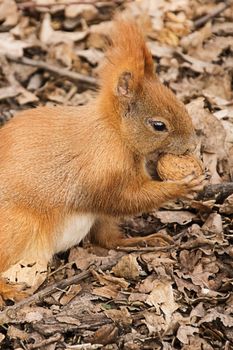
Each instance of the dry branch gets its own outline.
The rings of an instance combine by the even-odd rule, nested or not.
[[[93,5],[98,7],[99,6],[105,6],[103,5],[109,6],[109,4],[113,3],[117,5],[122,3],[122,0],[113,0],[110,2],[106,1],[96,0],[81,0],[79,1],[70,1],[69,3],[65,2],[58,3],[42,4],[35,3],[34,1],[28,1],[20,3],[17,4],[18,8],[22,10],[24,10],[34,8],[50,8],[60,6],[80,5]],[[127,2],[131,1],[133,0],[127,0]]]
[[[76,284],[81,281],[87,278],[92,276],[91,270],[95,267],[93,266],[88,270],[66,279],[64,279],[49,286],[29,297],[11,306],[6,307],[0,314],[0,325],[5,323],[12,322],[15,318],[17,311],[25,305],[30,305],[42,301],[42,299],[50,295],[58,290],[63,290],[72,284]],[[103,271],[105,271],[112,268],[117,261],[113,261],[110,263],[105,265],[101,265],[99,268]]]
[[[42,61],[38,61],[24,57],[17,59],[9,57],[8,58],[9,60],[26,65],[32,66],[41,69],[48,71],[52,73],[68,79],[76,83],[76,84],[80,84],[81,83],[87,87],[93,90],[95,90],[97,86],[97,81],[96,79],[92,77],[86,76],[82,74],[70,71],[66,69],[57,67],[51,64],[46,63]]]
[[[215,184],[206,186],[202,192],[200,192],[197,198],[197,200],[205,200],[214,199],[218,202],[221,202],[225,200],[229,195],[233,194],[233,183],[231,182],[225,182],[227,183]]]
[[[194,26],[193,24],[194,30],[195,30],[203,26],[209,21],[220,14],[228,8],[232,3],[231,1],[225,1],[225,3],[221,4],[213,10],[213,11],[206,15],[200,18],[195,21],[194,22]]]

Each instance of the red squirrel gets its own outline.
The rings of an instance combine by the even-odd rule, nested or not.
[[[87,105],[79,107],[41,107],[21,112],[0,129],[0,166],[1,170],[0,187],[0,268],[1,273],[22,259],[49,261],[55,253],[63,251],[80,242],[89,232],[92,241],[104,247],[111,248],[122,246],[136,245],[143,241],[151,245],[155,236],[126,238],[117,226],[117,218],[150,211],[161,206],[164,202],[180,197],[193,195],[202,188],[203,176],[196,178],[190,177],[180,181],[161,182],[152,180],[145,167],[145,158],[151,154],[169,153],[180,154],[192,151],[195,147],[195,134],[191,119],[182,103],[178,101],[173,92],[162,84],[155,73],[152,56],[145,43],[143,35],[137,25],[129,20],[116,20],[111,38],[111,44],[106,53],[106,59],[100,73],[100,89],[95,99]],[[0,279],[0,293],[4,299],[14,297],[14,293],[5,280]]]

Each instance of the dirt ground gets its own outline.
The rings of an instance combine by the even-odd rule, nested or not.
[[[40,275],[36,285],[28,285],[36,291],[31,297],[14,305],[10,300],[0,313],[0,350],[31,350],[112,349],[137,350],[141,349],[226,350],[233,349],[233,222],[233,187],[232,181],[233,157],[233,24],[233,5],[231,1],[197,0],[78,1],[70,0],[36,0],[32,1],[0,0],[0,124],[6,123],[17,111],[42,105],[69,105],[76,106],[86,104],[96,93],[98,86],[98,68],[104,56],[104,49],[112,18],[116,12],[123,12],[133,17],[142,26],[156,65],[157,72],[162,82],[171,88],[186,105],[194,123],[198,139],[198,153],[210,175],[209,185],[197,199],[190,202],[177,201],[169,203],[158,211],[131,218],[122,224],[122,229],[130,235],[157,233],[170,237],[171,244],[161,247],[147,247],[110,251],[91,246],[87,241],[65,253],[56,256],[47,271],[39,271],[32,267],[24,268],[30,282]]]

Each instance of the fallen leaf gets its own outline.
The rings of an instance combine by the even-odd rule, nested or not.
[[[209,323],[216,320],[220,320],[222,324],[226,327],[233,327],[233,316],[232,316],[228,314],[223,314],[219,312],[215,309],[212,309],[207,312],[206,316],[205,316],[197,323],[200,325],[204,323]]]
[[[118,295],[119,291],[119,287],[118,286],[114,286],[110,285],[111,286],[107,286],[101,287],[93,288],[92,293],[95,295],[109,299],[116,299]]]
[[[177,338],[184,344],[189,344],[189,338],[193,336],[195,333],[199,333],[199,329],[195,327],[186,325],[181,325],[178,329],[177,334]]]
[[[4,23],[2,24],[7,27],[8,26],[15,26],[17,23],[19,18],[19,14],[17,6],[14,0],[1,0],[0,7],[0,21]]]
[[[44,17],[42,24],[41,23],[40,38],[41,42],[47,45],[55,45],[64,42],[64,43],[75,42],[83,40],[87,35],[88,33],[87,31],[81,32],[68,32],[56,30],[53,30],[51,23],[51,18],[49,13],[47,13]]]
[[[26,261],[21,261],[16,264],[12,266],[6,271],[2,274],[3,277],[8,279],[10,282],[15,283],[24,283],[29,287],[32,292],[36,290],[45,280],[47,276],[47,263],[45,262],[40,262],[40,263],[32,261],[33,260],[30,260]]]
[[[147,304],[156,308],[156,313],[159,314],[163,312],[168,327],[171,321],[172,315],[174,311],[178,309],[179,305],[175,302],[174,298],[174,294],[172,286],[172,283],[169,281],[161,281],[157,280],[154,284],[153,289],[149,295],[146,301]]]
[[[99,344],[105,345],[115,343],[118,337],[119,333],[119,331],[117,327],[113,324],[109,324],[101,326],[98,330],[97,329],[94,333],[89,339],[90,342],[96,344],[96,343]]]
[[[28,339],[29,338],[29,334],[26,332],[20,329],[15,327],[16,326],[11,325],[8,329],[7,334],[11,339],[15,339],[19,338],[20,340],[24,340],[24,341]]]
[[[98,15],[98,11],[94,5],[90,4],[73,4],[65,7],[65,16],[69,18],[73,18],[78,17],[84,18],[86,21],[90,21],[94,19]]]
[[[126,307],[122,307],[121,310],[112,309],[110,310],[106,310],[104,311],[107,317],[111,319],[113,322],[117,323],[122,327],[126,327],[131,325],[132,323],[132,318]]]
[[[142,270],[139,264],[138,264],[136,256],[132,254],[130,254],[122,257],[116,265],[112,268],[112,272],[113,272],[115,276],[133,280],[138,279]]]
[[[203,230],[209,232],[216,234],[224,233],[223,232],[223,225],[221,215],[217,213],[211,213],[207,219],[202,227]]]
[[[143,323],[145,323],[148,329],[150,335],[154,335],[161,334],[161,336],[168,327],[168,325],[163,316],[152,312],[146,311],[143,314],[145,318],[145,320],[143,320]]]
[[[220,213],[229,214],[233,214],[233,194],[229,196],[228,196],[220,207]]]
[[[0,334],[0,345],[5,338],[5,335],[1,333]]]
[[[185,225],[192,221],[192,220],[196,218],[196,215],[191,213],[187,211],[168,211],[170,210],[163,211],[161,210],[156,212],[155,216],[160,219],[161,222],[165,224],[172,223],[177,223],[181,225]]]
[[[10,33],[0,33],[0,55],[4,55],[11,58],[19,58],[23,56],[23,49],[28,47],[31,45],[21,40],[16,40],[12,34]]]

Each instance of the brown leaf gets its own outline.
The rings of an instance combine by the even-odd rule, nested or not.
[[[49,13],[47,13],[44,17],[42,24],[41,23],[40,38],[41,42],[47,45],[55,45],[63,42],[64,43],[71,43],[83,40],[87,35],[88,33],[87,31],[81,32],[68,32],[56,30],[53,30],[51,23],[51,18]]]
[[[216,235],[223,233],[223,225],[221,215],[217,213],[211,213],[207,219],[202,227],[203,230],[211,233],[218,234]]]
[[[209,310],[209,312],[200,320],[198,324],[200,325],[204,323],[208,323],[216,320],[220,320],[222,324],[226,327],[233,327],[233,316],[232,316],[228,314],[224,314],[219,312],[215,309],[211,309],[213,310]]]
[[[233,194],[229,196],[225,199],[224,203],[220,206],[220,213],[231,214],[233,214]]]
[[[146,301],[147,304],[155,307],[158,314],[159,314],[161,309],[163,313],[168,326],[171,320],[172,315],[174,311],[178,309],[179,305],[175,302],[174,297],[174,292],[172,287],[172,283],[169,281],[160,281],[158,280],[154,282],[154,286]]]
[[[28,47],[31,46],[27,43],[21,40],[16,40],[12,34],[10,33],[0,33],[0,54],[3,55],[13,58],[18,58],[23,56],[23,49]]]
[[[5,335],[1,333],[0,334],[0,345],[5,338]]]
[[[14,26],[17,24],[19,17],[19,13],[17,7],[17,6],[14,0],[2,0],[0,4],[0,19],[1,23],[3,20],[3,25],[7,27],[8,26]]]
[[[72,285],[72,286],[69,290],[69,291],[64,293],[64,294],[60,299],[59,301],[61,305],[65,305],[69,303],[73,298],[77,296],[82,289],[81,285],[77,284],[79,285]]]
[[[101,284],[106,285],[118,286],[120,288],[128,288],[129,284],[130,283],[126,282],[124,278],[115,277],[109,274],[104,273],[102,274],[95,272],[97,271],[92,271],[93,276],[98,280]]]
[[[193,333],[199,333],[199,329],[195,327],[186,325],[181,325],[178,329],[177,334],[177,338],[184,344],[189,344],[189,338],[195,334]]]
[[[23,331],[18,328],[15,328],[17,327],[11,325],[8,329],[7,334],[11,339],[15,339],[17,338],[21,340],[27,340],[29,338],[29,334],[27,332]]]
[[[98,15],[98,11],[94,5],[90,4],[73,4],[65,7],[65,16],[69,18],[81,17],[87,21],[90,21],[94,19]]]
[[[207,341],[203,339],[198,336],[194,336],[189,339],[189,344],[183,346],[182,349],[183,350],[201,350],[199,349],[206,350],[214,350],[214,349]]]
[[[10,280],[11,282],[16,283],[25,283],[29,288],[30,286],[32,292],[38,288],[45,280],[47,276],[47,261],[39,263],[32,260],[27,260],[29,261],[21,261],[16,264],[12,266],[6,271],[2,274],[2,276]]]
[[[155,334],[163,334],[163,333],[168,327],[168,325],[163,316],[164,315],[159,315],[155,313],[147,311],[145,311],[143,315],[144,315],[145,319],[143,321],[146,325],[148,329],[150,335]]]
[[[56,315],[56,320],[62,323],[72,324],[75,325],[79,326],[81,323],[80,321],[73,317],[64,315],[58,315],[57,317]]]
[[[116,299],[119,292],[119,287],[117,286],[113,287],[115,286],[109,285],[111,286],[107,286],[94,288],[93,287],[92,294],[109,299]]]
[[[156,212],[155,216],[160,219],[161,222],[165,224],[170,223],[177,223],[181,225],[185,225],[190,222],[195,218],[196,218],[196,215],[191,213],[187,211],[171,211],[167,210],[165,211],[159,210],[161,211]]]
[[[134,280],[139,278],[141,272],[141,268],[137,261],[136,255],[130,254],[122,257],[119,261],[112,269],[112,271],[116,276]]]
[[[113,324],[109,324],[111,325],[104,325],[99,328],[89,339],[90,342],[94,344],[100,344],[105,345],[113,343],[115,343],[118,337],[118,332],[119,334],[118,328]]]
[[[116,323],[119,323],[120,326],[126,327],[131,325],[132,323],[132,318],[126,307],[122,307],[121,310],[112,309],[110,310],[105,310],[105,312],[106,316]]]

